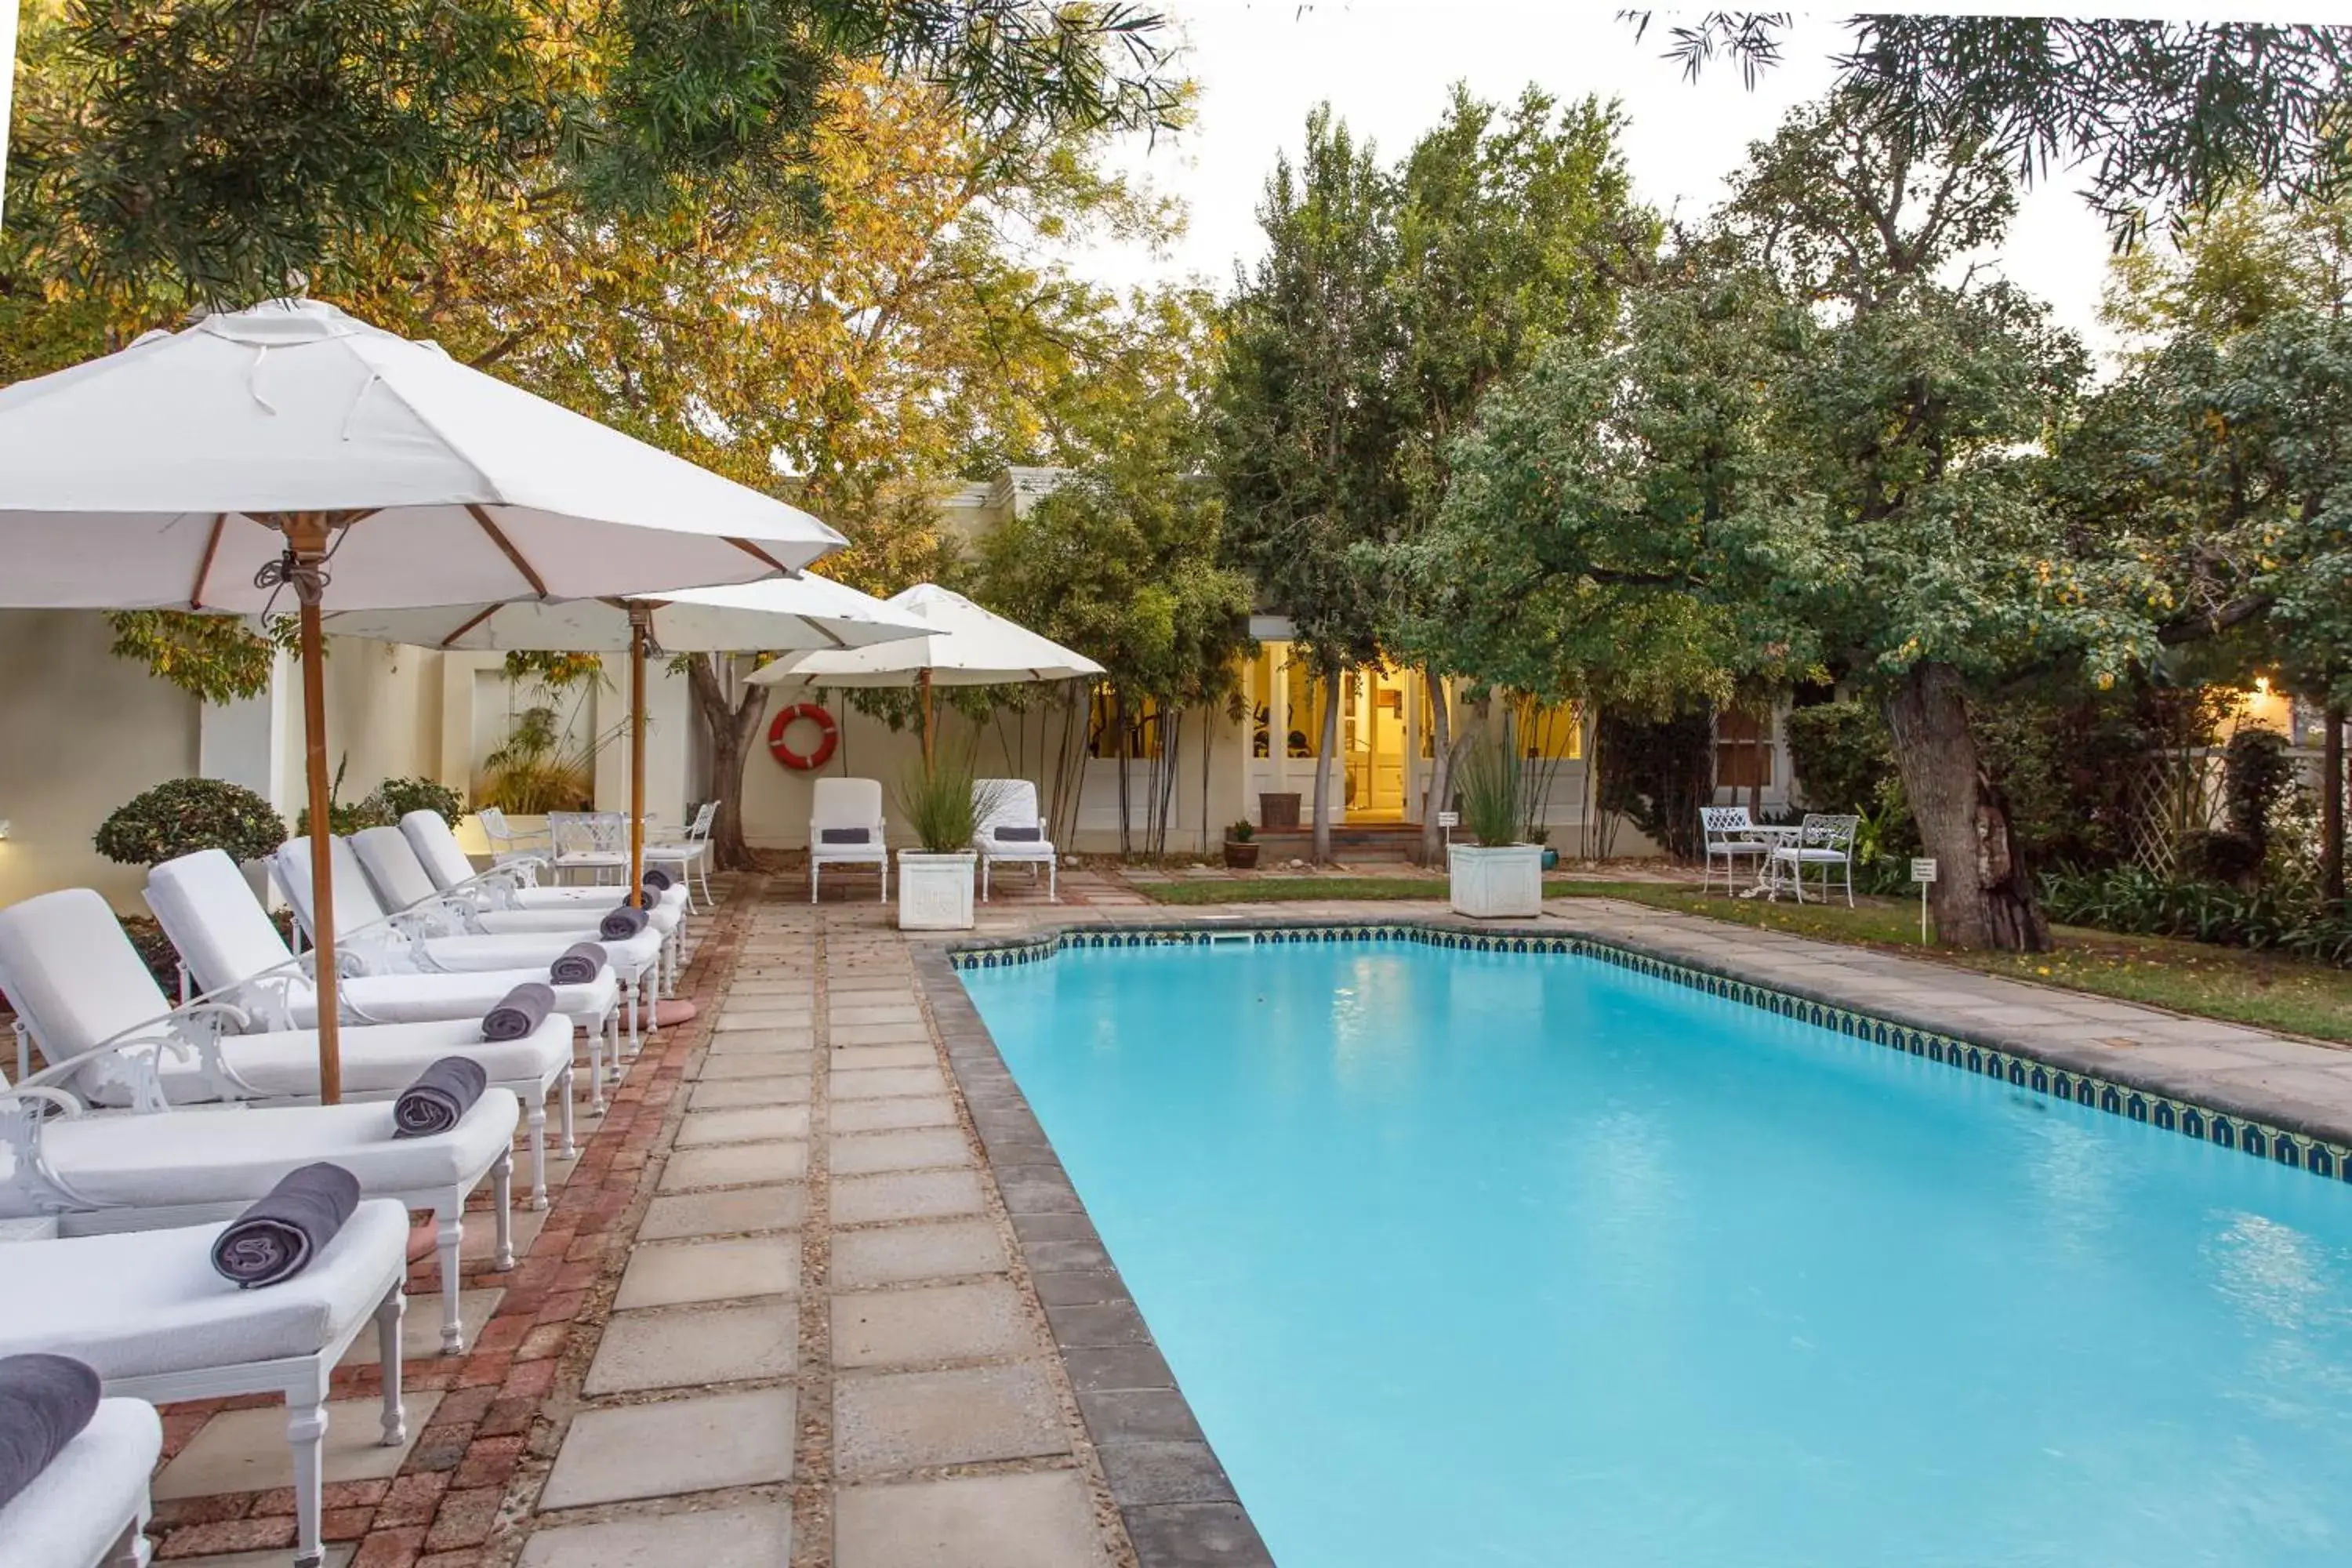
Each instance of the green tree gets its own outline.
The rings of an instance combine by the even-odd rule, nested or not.
[[[1135,406],[1126,438],[1097,462],[1067,474],[1054,491],[986,537],[980,549],[980,593],[993,607],[1104,665],[1112,694],[1119,781],[1121,851],[1130,850],[1129,738],[1148,703],[1156,715],[1160,744],[1148,801],[1149,848],[1163,852],[1187,713],[1201,712],[1203,768],[1213,719],[1233,699],[1236,658],[1248,642],[1249,581],[1222,562],[1223,501],[1202,463],[1203,444],[1196,413],[1181,395],[1165,392]]]
[[[2343,114],[2352,27],[2041,16],[1860,14],[1848,22],[1853,45],[1839,59],[1839,95],[1854,101],[1894,136],[1913,146],[1970,144],[2021,179],[2089,161],[2092,201],[2122,241],[2136,240],[2154,214],[2191,215],[2242,187],[2303,201],[2335,188],[2351,146],[2352,126]],[[1737,61],[1750,85],[1780,58],[1788,13],[1716,12],[1669,30],[1670,53],[1694,79],[1718,55]],[[1640,35],[1651,25],[1650,12],[1629,13]]]
[[[1301,163],[1278,159],[1258,209],[1267,253],[1240,283],[1228,311],[1214,403],[1214,462],[1224,497],[1229,556],[1251,576],[1261,602],[1289,616],[1297,648],[1328,691],[1315,778],[1313,853],[1318,862],[1328,859],[1330,782],[1343,669],[1379,657],[1377,577],[1361,549],[1388,540],[1404,510],[1396,402],[1403,341],[1392,279],[1396,255],[1393,183],[1325,106],[1310,113]]]
[[[1397,171],[1396,265],[1391,281],[1402,345],[1394,396],[1402,509],[1393,539],[1373,549],[1375,564],[1383,568],[1433,525],[1451,483],[1451,446],[1489,389],[1556,339],[1591,345],[1614,328],[1623,279],[1645,266],[1658,241],[1656,218],[1634,202],[1618,142],[1622,116],[1593,98],[1564,108],[1532,86],[1508,110],[1475,100],[1457,85],[1440,124],[1416,142]],[[1444,678],[1473,673],[1444,659],[1445,641],[1418,647],[1407,633],[1429,623],[1409,602],[1424,580],[1412,572],[1383,571],[1382,595],[1391,607],[1381,636],[1387,652],[1422,664],[1432,703],[1433,761],[1423,826],[1425,858],[1435,862],[1444,838],[1435,808],[1450,795],[1451,721]]]
[[[1180,109],[1159,16],[1127,5],[1063,5],[1034,0],[623,0],[339,1],[331,5],[201,0],[137,7],[68,0],[58,20],[68,90],[52,100],[30,94],[10,138],[8,206],[51,274],[236,305],[277,294],[360,250],[425,251],[451,190],[476,189],[498,202],[575,201],[606,216],[667,205],[681,185],[703,187],[712,201],[782,198],[820,211],[808,162],[841,82],[859,64],[933,85],[986,126],[1060,128],[1167,122]]]

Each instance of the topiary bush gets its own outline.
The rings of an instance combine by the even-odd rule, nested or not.
[[[430,810],[440,816],[454,829],[467,812],[463,797],[457,791],[433,780],[419,777],[386,779],[371,797],[380,812],[394,824],[415,810]]]
[[[287,824],[265,798],[240,785],[216,779],[185,778],[166,782],[137,795],[109,816],[93,837],[96,850],[117,863],[149,866],[208,848],[220,848],[239,863],[272,855],[288,838]]]

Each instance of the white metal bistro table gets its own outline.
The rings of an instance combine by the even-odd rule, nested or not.
[[[1741,894],[1743,898],[1776,898],[1779,888],[1776,857],[1770,851],[1801,840],[1804,831],[1801,825],[1772,825],[1752,824],[1744,830],[1748,837],[1769,846],[1766,854],[1759,858],[1758,875],[1755,885]]]

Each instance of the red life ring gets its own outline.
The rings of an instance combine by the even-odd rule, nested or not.
[[[821,768],[835,752],[839,736],[837,722],[822,705],[806,702],[779,710],[769,728],[767,741],[769,748],[780,764],[796,771],[811,771]],[[804,755],[794,751],[783,739],[790,725],[802,719],[818,724],[823,735],[814,752]]]

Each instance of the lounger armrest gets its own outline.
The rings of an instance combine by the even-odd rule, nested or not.
[[[200,1082],[207,1095],[226,1100],[260,1098],[260,1091],[233,1070],[219,1047],[220,1036],[249,1027],[253,1018],[246,1010],[224,1002],[198,1002],[127,1032],[58,1067],[61,1077],[77,1068],[103,1084],[119,1085],[129,1091],[135,1111],[163,1112],[172,1109],[161,1083],[159,1063],[165,1055],[194,1062]]]
[[[80,1193],[48,1163],[41,1142],[47,1121],[80,1117],[87,1109],[80,1100],[62,1089],[29,1082],[0,1089],[0,1147],[10,1152],[10,1166],[4,1185],[29,1201],[37,1213],[50,1214],[110,1206]]]

